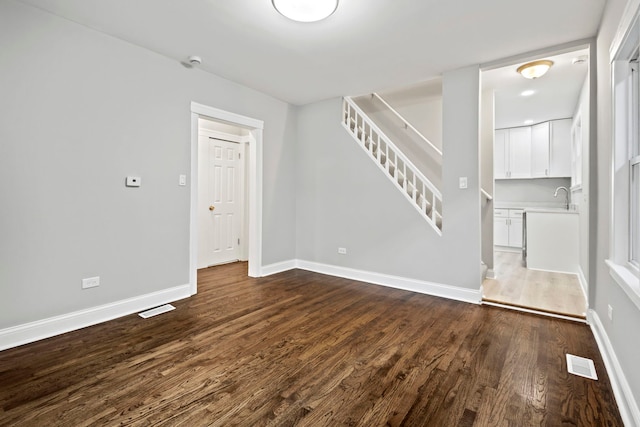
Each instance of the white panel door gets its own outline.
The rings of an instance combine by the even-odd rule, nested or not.
[[[241,167],[240,153],[242,148],[240,144],[202,136],[199,140],[199,210],[198,215],[200,219],[198,268],[235,261],[240,258],[240,235],[244,209],[243,178]]]

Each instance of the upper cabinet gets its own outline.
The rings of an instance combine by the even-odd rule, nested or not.
[[[537,178],[550,176],[549,170],[550,168],[550,146],[550,122],[544,122],[531,127],[532,133],[531,158],[531,177]]]
[[[517,128],[504,129],[495,131],[494,146],[494,179],[517,178],[529,178],[531,174],[530,152],[531,150],[531,127],[521,127]]]
[[[572,150],[571,135],[572,119],[559,120],[551,121],[550,136],[550,176],[555,177],[571,177],[572,173]]]
[[[494,179],[502,179],[536,178],[553,177],[571,177],[571,119],[546,122],[531,126],[496,130],[494,142]]]

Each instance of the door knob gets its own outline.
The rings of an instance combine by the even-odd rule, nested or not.
[[[215,207],[212,205],[210,205],[209,208],[210,211],[214,211]]]

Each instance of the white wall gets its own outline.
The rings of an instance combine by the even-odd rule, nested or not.
[[[419,85],[401,89],[382,92],[380,95],[398,112],[433,144],[440,149],[442,148],[443,117],[442,106],[442,84],[441,79],[435,79]]]
[[[465,102],[471,97],[479,98],[479,76],[477,68],[453,72],[445,77],[445,97],[443,191],[443,236],[438,236],[370,159],[340,124],[341,99],[333,99],[299,107],[297,166],[297,259],[478,290],[480,285],[480,214],[478,156],[478,124],[479,104]],[[458,190],[458,176],[468,176],[469,189]],[[347,247],[347,255],[338,255],[337,247]],[[457,107],[463,98],[467,108]]]
[[[574,114],[574,123],[580,116],[581,130],[581,163],[575,166],[581,168],[581,184],[576,188],[572,188],[572,203],[576,205],[579,215],[580,244],[579,265],[581,271],[588,283],[589,281],[589,248],[590,244],[589,239],[590,222],[589,213],[589,195],[590,191],[589,168],[590,129],[589,118],[590,113],[589,98],[589,80],[590,76],[587,76]]]
[[[495,98],[492,90],[485,90],[482,92],[481,105],[481,129],[480,152],[480,176],[481,188],[494,197],[494,139],[495,117]],[[490,270],[494,270],[494,200],[488,200],[482,195],[481,212],[482,256],[482,260]]]
[[[610,239],[611,179],[612,130],[611,81],[611,69],[609,59],[609,49],[625,6],[626,0],[608,0],[597,41],[597,142],[592,140],[591,147],[592,151],[590,177],[592,183],[590,191],[590,201],[597,215],[597,224],[592,223],[590,231],[592,252],[589,262],[595,272],[590,281],[590,307],[594,309],[601,321],[633,394],[636,404],[640,406],[640,342],[637,338],[637,330],[640,323],[640,311],[611,277],[605,261],[609,256]],[[614,309],[613,321],[608,319],[607,307],[609,303]]]
[[[247,88],[182,65],[154,53],[14,1],[0,1],[0,206],[0,329],[187,284],[189,280],[189,186],[178,187],[178,174],[190,174],[190,101],[264,120],[263,263],[268,264],[295,256],[295,165],[295,110],[287,104]],[[101,276],[101,287],[81,291],[82,277]],[[126,175],[141,175],[142,187],[134,189],[124,187]]]

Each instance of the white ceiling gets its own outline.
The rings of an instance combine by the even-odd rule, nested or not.
[[[20,0],[87,26],[149,49],[178,61],[184,61],[189,55],[200,55],[203,60],[202,69],[291,103],[300,105],[337,96],[360,94],[405,86],[437,76],[445,71],[473,64],[479,64],[596,35],[605,0],[482,0],[341,0],[337,11],[326,20],[308,24],[295,23],[279,15],[268,0]]]
[[[527,125],[526,120],[536,123],[556,119],[569,118],[573,116],[579,100],[581,91],[588,73],[588,62],[573,64],[574,57],[588,58],[588,49],[583,49],[556,55],[547,56],[543,58],[552,60],[554,64],[545,76],[532,80],[526,79],[515,71],[522,62],[509,66],[483,72],[482,77],[483,89],[493,89],[495,96],[495,129]],[[524,90],[534,90],[533,94],[529,96],[521,96]]]

